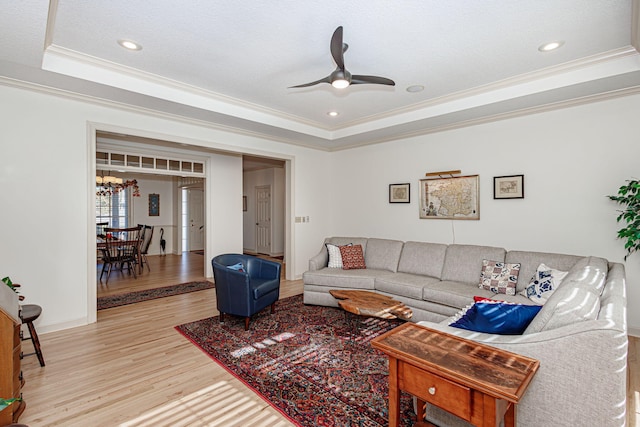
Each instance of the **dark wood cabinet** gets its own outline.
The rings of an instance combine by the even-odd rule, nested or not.
[[[8,399],[23,397],[21,392],[24,381],[21,369],[22,352],[21,347],[21,323],[19,312],[18,296],[8,287],[0,282],[0,398]],[[0,411],[0,426],[17,422],[19,417],[25,409],[25,401],[20,401],[12,404]]]

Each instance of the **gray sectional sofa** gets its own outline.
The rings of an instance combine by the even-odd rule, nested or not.
[[[627,337],[625,274],[623,264],[609,262],[603,258],[527,251],[508,251],[499,247],[402,241],[359,237],[330,237],[324,242],[337,245],[362,244],[366,269],[346,270],[327,267],[328,253],[324,246],[309,262],[309,270],[303,274],[305,304],[338,306],[336,301],[329,293],[330,289],[365,289],[391,296],[411,307],[414,313],[412,320],[429,327],[525,355],[540,360],[540,368],[518,407],[518,424],[522,426],[624,426],[626,421],[626,371]],[[540,263],[558,270],[569,271],[561,283],[521,335],[501,335],[475,332],[449,326],[455,314],[472,303],[474,295],[526,304],[534,304],[518,292],[524,289]],[[478,286],[483,259],[521,264],[516,295],[495,294]],[[434,407],[428,411],[430,420],[440,426],[468,425],[463,421]]]

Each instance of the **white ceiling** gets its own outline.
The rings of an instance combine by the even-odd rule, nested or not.
[[[365,0],[326,0],[234,1],[116,0],[102,1],[70,0],[24,0],[4,3],[0,17],[0,83],[9,84],[25,81],[172,114],[237,131],[329,151],[379,142],[561,105],[640,91],[640,54],[631,46],[638,46],[638,0]],[[345,67],[354,74],[376,75],[393,79],[397,86],[357,85],[340,91],[326,84],[299,89],[287,87],[324,78],[335,68],[329,49],[330,36],[339,25],[344,26],[344,41],[350,45],[345,55]],[[144,47],[139,52],[126,51],[117,44],[118,39],[132,39]],[[557,51],[542,53],[537,47],[553,40],[565,41]],[[405,90],[410,85],[424,85],[424,91],[412,94]],[[336,118],[326,115],[330,109],[340,113]]]

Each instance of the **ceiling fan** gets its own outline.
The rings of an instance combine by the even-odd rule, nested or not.
[[[343,27],[339,26],[334,32],[330,44],[330,50],[333,58],[337,66],[335,70],[328,76],[316,81],[290,87],[291,88],[299,88],[312,86],[321,83],[329,83],[334,87],[340,89],[345,88],[352,84],[378,84],[395,86],[395,82],[390,79],[376,76],[360,75],[353,75],[345,69],[344,60],[344,52],[348,50],[348,45],[343,42]]]

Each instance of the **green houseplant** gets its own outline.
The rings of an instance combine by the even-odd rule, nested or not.
[[[627,184],[620,187],[616,196],[608,196],[609,199],[614,201],[623,207],[617,218],[617,222],[624,221],[627,225],[618,231],[618,238],[626,239],[625,246],[627,253],[624,258],[625,259],[634,252],[640,250],[640,182],[637,180],[626,180]]]

